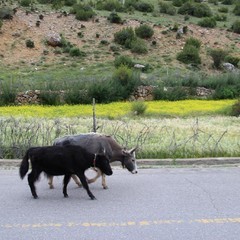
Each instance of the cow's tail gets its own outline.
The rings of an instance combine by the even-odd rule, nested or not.
[[[19,172],[21,179],[23,179],[27,173],[29,168],[29,160],[28,162],[29,157],[29,153],[30,149],[28,151],[27,149],[25,156],[24,156],[20,166]]]

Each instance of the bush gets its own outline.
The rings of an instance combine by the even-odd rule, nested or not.
[[[125,28],[123,28],[123,29],[119,31],[114,34],[114,41],[119,44],[124,46],[130,48],[130,45],[132,41],[136,38],[133,28],[129,27]]]
[[[225,5],[232,5],[233,4],[235,0],[222,0],[222,2],[221,3]]]
[[[46,105],[59,105],[60,103],[60,96],[58,92],[56,92],[49,90],[44,90],[46,91],[41,91],[39,95],[39,97],[41,104]]]
[[[187,45],[191,45],[197,48],[198,49],[200,49],[201,45],[201,41],[195,38],[191,37],[187,39],[185,45],[186,46]]]
[[[222,14],[220,14],[222,15],[216,14],[213,16],[216,21],[226,21],[227,20],[227,16]]]
[[[8,82],[5,83],[1,83],[1,87],[0,90],[1,88],[0,99],[0,105],[13,105],[15,102],[17,94],[17,90],[16,90],[15,86],[12,86],[14,85]]]
[[[240,115],[240,100],[238,100],[232,107],[231,115],[234,116],[239,117]]]
[[[121,1],[113,0],[109,0],[105,1],[104,0],[100,1],[97,1],[96,8],[97,10],[101,10],[112,11],[122,12],[124,9],[123,5],[119,2]]]
[[[154,30],[152,29],[153,28],[145,24],[140,25],[139,27],[135,28],[135,32],[138,37],[143,38],[145,39],[150,38],[153,36],[154,32]]]
[[[119,24],[123,22],[121,18],[116,12],[112,12],[107,19],[112,23],[116,23]]]
[[[172,2],[173,6],[180,7],[183,5],[183,1],[181,0],[173,0]]]
[[[170,3],[161,2],[159,3],[160,13],[164,13],[170,15],[175,15],[176,13],[176,8]]]
[[[21,6],[25,7],[29,7],[31,4],[31,0],[21,0],[20,3]]]
[[[74,6],[72,5],[77,4],[77,0],[64,0],[64,5],[67,6]]]
[[[207,28],[215,28],[217,24],[215,18],[213,17],[209,18],[211,17],[205,17],[205,18],[199,21],[198,24],[199,26]]]
[[[107,103],[118,100],[113,89],[110,81],[96,81],[95,83],[90,85],[88,89],[88,98],[90,99],[95,98],[96,102],[99,103]]]
[[[152,4],[144,2],[139,1],[138,0],[134,6],[135,9],[141,12],[153,12],[154,8],[154,6]]]
[[[144,40],[137,38],[136,39],[132,41],[130,46],[131,50],[131,52],[139,54],[144,54],[148,52],[147,46]]]
[[[77,47],[73,47],[72,49],[71,47],[69,53],[71,57],[84,56],[84,53]]]
[[[209,54],[212,57],[213,61],[213,66],[218,69],[222,68],[221,67],[221,65],[228,53],[228,52],[222,49],[210,49]]]
[[[236,33],[240,34],[240,20],[236,20],[233,24],[231,28],[234,33]]]
[[[79,4],[75,4],[72,8],[70,12],[70,13],[75,14],[76,19],[79,20],[86,21],[90,19],[91,18],[96,15],[94,11],[93,10],[90,5]]]
[[[114,100],[127,100],[130,96],[134,90],[139,84],[140,86],[140,73],[132,70],[127,67],[128,66],[122,65],[114,71],[111,83],[113,95],[117,98]]]
[[[114,66],[117,68],[121,66],[122,65],[124,65],[128,67],[128,68],[132,68],[134,65],[134,64],[131,58],[127,56],[122,55],[117,57],[116,57],[114,62]]]
[[[146,112],[147,106],[143,101],[134,101],[131,105],[131,112],[132,110],[133,114],[138,115],[142,115]]]
[[[228,8],[226,7],[220,7],[218,10],[218,12],[224,13],[228,13]]]
[[[74,104],[72,105],[79,104],[87,104],[91,103],[91,99],[88,95],[87,91],[86,90],[82,90],[76,87],[75,89],[75,87],[71,89],[70,90],[65,92],[64,97],[64,102],[68,104]]]
[[[240,16],[240,3],[237,3],[234,8],[233,11],[234,14],[238,16]]]
[[[154,100],[165,100],[172,101],[183,100],[187,98],[187,94],[180,85],[180,87],[170,87],[166,89],[161,85],[155,88],[154,89],[153,94]]]
[[[216,89],[214,94],[213,95],[213,99],[232,99],[237,98],[235,97],[239,94],[237,94],[237,89],[236,91],[235,87],[231,86],[221,86]]]
[[[191,45],[185,45],[183,51],[177,54],[177,60],[186,64],[197,64],[195,65],[201,64],[201,59],[199,53],[199,51],[195,46]]]
[[[29,48],[34,48],[35,46],[33,41],[29,39],[25,41],[26,47]]]
[[[230,55],[228,55],[224,58],[224,62],[227,62],[232,64],[236,67],[238,67],[238,63],[240,62],[240,58],[239,57],[235,57]]]
[[[212,16],[212,14],[211,10],[209,6],[203,3],[197,3],[187,2],[181,6],[178,10],[178,13],[184,15],[190,15],[201,18],[204,17],[208,17]]]

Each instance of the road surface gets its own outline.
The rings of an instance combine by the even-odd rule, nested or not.
[[[54,178],[55,189],[51,190],[48,188],[47,181],[43,175],[36,185],[39,199],[33,199],[27,182],[27,176],[23,181],[19,177],[17,168],[0,169],[0,240],[21,240],[43,240],[48,239],[55,240],[113,240],[117,239],[142,240],[222,240],[235,240],[240,238],[240,167],[215,167],[205,168],[199,167],[197,168],[172,168],[140,169],[138,174],[133,175],[124,169],[114,169],[114,174],[106,179],[109,189],[103,191],[100,180],[89,187],[98,200],[90,200],[85,190],[76,187],[74,183],[70,182],[68,190],[69,198],[64,198],[62,192],[62,177]]]

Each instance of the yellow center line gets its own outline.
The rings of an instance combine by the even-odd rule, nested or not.
[[[78,222],[60,223],[36,223],[32,224],[28,223],[20,224],[1,224],[0,227],[5,229],[22,228],[26,229],[27,228],[54,228],[69,227],[69,228],[73,227],[92,228],[115,227],[127,227],[142,226],[144,227],[158,225],[168,225],[191,224],[227,224],[240,223],[240,217],[238,218],[205,218],[201,219],[185,220],[164,219],[156,220],[149,221],[149,220],[136,221],[116,222],[82,222],[76,223]]]

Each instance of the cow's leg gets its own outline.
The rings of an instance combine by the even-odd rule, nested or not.
[[[92,179],[88,179],[87,181],[89,184],[95,182],[102,174],[101,170],[97,168],[92,168],[95,172],[96,170],[97,175],[93,178]]]
[[[75,182],[80,188],[82,185],[80,182],[78,177],[74,174],[71,175],[71,176]]]
[[[103,189],[108,189],[108,188],[106,184],[106,175],[102,173],[102,183]]]
[[[70,180],[71,176],[72,175],[65,175],[63,181],[63,191],[64,197],[68,197],[67,190],[67,186]]]
[[[28,174],[28,181],[31,191],[32,195],[36,200],[38,197],[38,196],[36,192],[36,189],[34,184],[38,179],[41,172],[41,171],[32,170],[32,172]]]
[[[85,176],[84,173],[84,172],[82,173],[78,173],[77,175],[79,178],[83,186],[86,190],[89,196],[92,200],[96,199],[95,197],[90,190]]]
[[[53,189],[54,188],[53,183],[53,176],[48,176],[48,182],[50,189]]]

